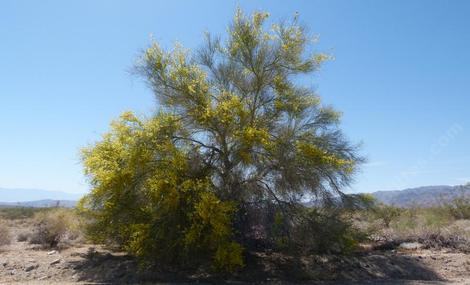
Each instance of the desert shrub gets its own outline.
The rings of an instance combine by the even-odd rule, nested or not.
[[[357,147],[348,141],[339,129],[340,113],[322,103],[314,91],[301,85],[295,77],[309,74],[317,70],[329,56],[324,54],[311,54],[310,37],[294,18],[292,22],[266,27],[267,13],[258,12],[247,18],[239,9],[230,25],[228,35],[224,41],[208,35],[203,47],[193,54],[179,46],[167,51],[154,42],[141,56],[135,70],[152,87],[159,104],[159,111],[149,118],[139,118],[129,111],[111,124],[111,131],[104,135],[101,140],[83,151],[83,163],[92,188],[91,193],[81,201],[80,210],[89,217],[88,234],[93,240],[113,243],[150,263],[175,267],[210,264],[219,270],[234,271],[243,265],[242,251],[250,246],[250,241],[254,228],[263,244],[270,245],[272,228],[262,223],[246,223],[246,214],[253,210],[270,212],[260,214],[268,221],[275,220],[278,225],[272,230],[280,232],[281,237],[299,236],[296,243],[307,243],[310,235],[314,240],[319,229],[326,236],[350,239],[338,222],[337,211],[326,216],[302,206],[305,198],[314,197],[325,203],[343,195],[341,190],[350,183],[362,160],[357,154]],[[315,250],[332,245],[322,238],[322,245],[306,246]],[[284,205],[289,205],[290,209],[285,213]],[[276,242],[283,244],[282,238]]]
[[[32,218],[36,213],[44,211],[48,211],[48,208],[44,208],[22,207],[7,207],[5,208],[0,208],[0,218],[2,218],[8,220],[15,220]]]
[[[30,239],[32,235],[32,233],[31,232],[23,231],[19,233],[18,233],[17,237],[17,241],[20,242],[24,242],[30,240]]]
[[[6,222],[1,220],[0,221],[0,247],[3,246],[7,245],[11,243],[11,234],[10,229]]]
[[[57,247],[60,242],[76,239],[79,234],[79,219],[72,209],[55,208],[48,211],[37,212],[34,217],[34,227],[29,241],[34,244],[40,244],[49,247]]]
[[[375,206],[370,213],[372,214],[373,218],[381,220],[383,224],[386,228],[389,228],[391,223],[396,220],[401,216],[403,209],[393,206],[382,204]]]
[[[458,235],[467,239],[470,240],[470,220],[456,220],[453,222],[447,227],[449,232],[457,233]]]
[[[448,231],[441,231],[437,232],[432,232],[421,235],[413,239],[423,244],[428,248],[448,248],[458,250],[466,253],[470,253],[470,241],[467,237],[461,236],[458,232]]]
[[[438,228],[445,225],[449,224],[449,216],[444,213],[440,207],[422,207],[416,205],[412,205],[404,208],[400,208],[401,212],[399,216],[394,219],[392,226],[394,228],[412,229],[421,227],[422,228]]]
[[[366,233],[354,225],[353,221],[354,211],[343,205],[319,205],[314,207],[292,204],[284,204],[281,211],[271,203],[245,205],[243,220],[236,222],[244,225],[236,227],[242,229],[244,236],[242,237],[243,243],[248,250],[261,251],[267,249],[281,251],[297,255],[309,253],[345,253],[351,250],[362,240],[366,238]]]
[[[423,220],[423,224],[427,227],[434,228],[441,228],[446,227],[452,224],[455,220],[453,216],[445,210],[445,208],[438,206],[434,207],[426,208],[421,209],[419,214],[417,215]]]
[[[454,199],[450,200],[441,197],[441,204],[430,207],[425,207],[414,205],[403,208],[381,205],[376,205],[369,211],[360,212],[359,220],[365,224],[364,228],[373,229],[369,231],[371,238],[378,242],[378,247],[390,249],[396,247],[402,242],[419,242],[423,244],[427,247],[437,248],[444,247],[456,249],[466,252],[470,251],[470,225],[468,220],[464,220],[469,200],[463,191],[462,194]]]
[[[445,202],[443,206],[452,217],[456,219],[470,219],[470,197],[468,196],[462,195],[458,197],[457,197],[446,203]]]
[[[340,208],[322,207],[324,208],[309,208],[303,209],[304,213],[298,224],[293,228],[291,238],[294,246],[301,253],[346,253],[356,248],[359,242],[366,239],[365,233],[354,227],[350,215]]]
[[[382,227],[376,227],[374,234],[374,239],[381,242],[385,241],[385,243],[380,243],[378,247],[391,249],[403,242],[419,242],[423,244],[427,247],[448,247],[463,250],[469,246],[467,230],[464,223],[456,224],[455,220],[444,207],[440,206],[428,207],[419,207],[415,206],[408,208],[401,208],[401,214],[390,223],[389,227],[385,227],[382,222]]]
[[[409,208],[398,208],[392,209],[392,213],[388,212],[388,219],[381,219],[384,225],[387,229],[391,228],[396,231],[403,232],[409,232],[414,230],[420,227],[424,226],[424,217],[422,209],[415,207]],[[380,218],[387,214],[382,214],[377,216]],[[383,209],[382,211],[391,211]]]
[[[235,209],[232,203],[222,202],[211,192],[207,181],[196,181],[184,179],[184,172],[187,168],[187,164],[179,162],[170,164],[165,171],[148,181],[148,188],[143,188],[141,192],[123,192],[119,195],[115,195],[112,202],[108,201],[107,212],[99,212],[91,210],[93,206],[88,196],[81,201],[82,214],[88,218],[87,234],[90,239],[96,242],[104,242],[117,245],[138,257],[145,264],[152,260],[163,266],[191,267],[212,260],[215,269],[232,271],[243,265],[243,249],[240,244],[232,240],[231,218]],[[143,200],[139,197],[151,195],[151,199]],[[163,175],[168,182],[161,181]],[[125,208],[116,206],[126,204]],[[183,167],[179,171],[173,168]],[[94,196],[95,201],[100,198]]]

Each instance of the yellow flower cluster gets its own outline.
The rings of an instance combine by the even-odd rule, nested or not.
[[[304,142],[297,142],[296,146],[300,156],[304,158],[308,161],[312,163],[324,165],[328,165],[337,169],[342,169],[344,172],[349,173],[353,172],[355,164],[354,161],[349,160],[340,158],[312,144]]]

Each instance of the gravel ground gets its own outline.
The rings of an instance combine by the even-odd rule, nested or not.
[[[328,282],[299,281],[308,279],[296,279],[297,283],[334,285],[341,284],[470,284],[470,255],[450,250],[439,250],[420,249],[403,251],[372,251],[350,256],[315,256],[302,258],[300,263],[295,263],[288,257],[277,254],[268,254],[263,253],[255,254],[254,262],[257,264],[242,272],[232,281],[216,279],[215,283],[248,284],[255,279],[258,284],[292,284],[281,280],[292,280],[289,274],[301,268],[308,278],[319,280],[333,280]],[[155,272],[138,275],[136,261],[122,253],[112,252],[96,245],[86,244],[77,244],[67,249],[56,251],[48,249],[43,249],[25,242],[19,242],[15,240],[11,244],[0,249],[0,284],[138,284],[140,280],[175,280],[173,276]],[[25,228],[13,228],[14,236]],[[167,282],[155,283],[142,283],[143,284],[171,284]]]

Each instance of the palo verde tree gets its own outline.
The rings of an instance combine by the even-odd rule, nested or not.
[[[265,245],[288,244],[297,230],[302,229],[304,236],[315,239],[316,232],[305,221],[318,222],[321,211],[303,206],[309,198],[324,202],[335,201],[344,196],[340,189],[349,183],[361,160],[356,153],[356,147],[346,140],[338,127],[340,115],[333,108],[322,105],[314,91],[298,84],[298,78],[315,72],[330,56],[312,52],[312,39],[295,18],[289,23],[281,23],[266,27],[267,13],[255,13],[249,18],[238,9],[225,39],[206,34],[204,46],[193,52],[178,46],[168,51],[154,43],[144,52],[135,69],[151,87],[158,101],[159,112],[150,118],[139,118],[128,112],[112,124],[112,130],[103,136],[102,140],[83,150],[83,161],[93,189],[82,201],[81,209],[91,217],[90,233],[96,240],[113,242],[146,260],[164,265],[183,266],[210,262],[218,269],[231,271],[243,265],[243,249],[251,246],[250,239],[265,239]]]

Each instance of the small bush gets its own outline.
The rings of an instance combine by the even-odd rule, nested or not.
[[[470,197],[462,195],[461,196],[454,198],[451,202],[447,203],[443,206],[451,216],[458,220],[459,219],[470,219]]]
[[[355,249],[359,242],[364,240],[367,237],[360,230],[353,225],[352,220],[348,213],[342,208],[315,208],[311,209],[307,209],[302,221],[293,229],[292,238],[294,242],[297,246],[301,253],[347,253]]]
[[[28,241],[31,237],[32,234],[30,232],[22,231],[24,232],[20,232],[17,236],[17,241],[20,242],[24,242]]]
[[[11,235],[10,230],[8,226],[4,221],[0,221],[0,247],[3,246],[7,245],[11,243]]]
[[[383,223],[383,225],[387,228],[389,228],[391,223],[399,218],[403,210],[397,207],[383,204],[382,204],[373,208],[371,212],[372,214],[375,219],[380,219]]]
[[[39,212],[34,217],[34,228],[30,240],[31,243],[36,244],[40,244],[49,247],[57,247],[59,243],[68,240],[73,240],[77,238],[79,234],[79,220],[72,210],[62,209],[56,209],[45,212]]]

